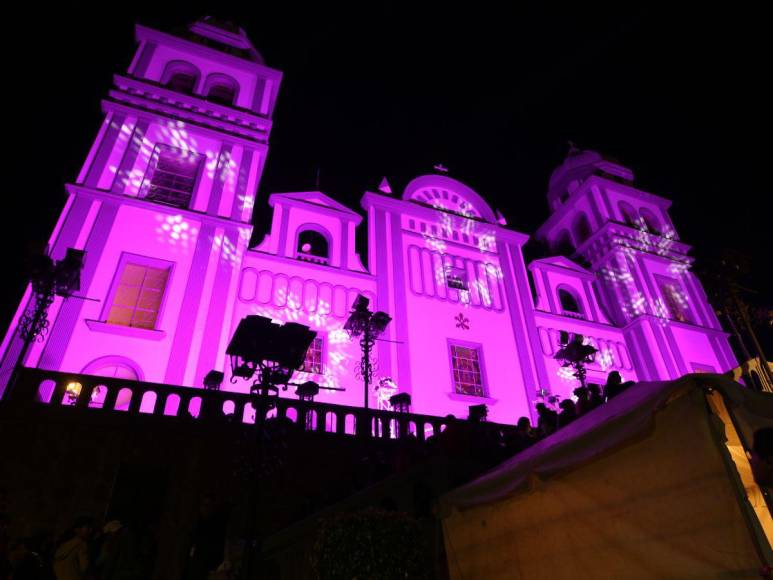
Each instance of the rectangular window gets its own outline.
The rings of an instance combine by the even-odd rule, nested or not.
[[[196,182],[203,156],[189,151],[180,149],[159,143],[154,151],[140,191],[140,197],[161,203],[178,207],[185,208],[189,206]]]
[[[465,269],[452,266],[446,266],[446,282],[448,287],[463,291],[469,290],[467,273]]]
[[[454,383],[456,393],[460,394],[476,396],[486,396],[483,383],[480,351],[480,347],[470,347],[452,344],[450,345]]]
[[[671,319],[683,322],[691,322],[690,312],[687,303],[687,297],[680,284],[676,280],[659,277],[658,281],[661,295],[665,306]]]
[[[154,329],[166,287],[170,268],[153,267],[145,264],[126,261],[123,265],[112,299],[107,320],[108,324],[113,324],[148,329]]]
[[[308,373],[321,374],[323,373],[323,350],[324,342],[322,337],[315,337],[306,353],[305,359],[301,370]]]

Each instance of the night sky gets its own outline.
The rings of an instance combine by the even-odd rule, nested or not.
[[[545,195],[549,173],[565,156],[568,140],[609,155],[635,170],[637,186],[673,200],[672,218],[683,241],[694,246],[699,260],[725,247],[750,254],[757,268],[755,284],[770,304],[773,292],[761,269],[769,267],[771,193],[770,52],[762,49],[769,34],[762,14],[721,11],[702,3],[703,12],[679,13],[647,4],[636,8],[603,9],[572,2],[573,8],[521,3],[517,9],[481,2],[421,4],[425,8],[382,2],[292,4],[288,2],[202,3],[137,2],[129,3],[70,4],[65,8],[30,2],[5,15],[6,132],[11,146],[5,149],[6,208],[2,240],[9,274],[3,286],[0,323],[9,320],[24,287],[23,262],[35,244],[45,243],[65,200],[63,183],[75,179],[101,121],[99,102],[110,87],[112,74],[124,71],[133,53],[133,22],[169,30],[208,14],[239,22],[270,66],[284,71],[266,168],[255,213],[265,215],[268,193],[313,189],[318,167],[323,191],[358,211],[361,194],[387,176],[395,191],[439,162],[503,212],[512,228],[531,234],[549,216]]]

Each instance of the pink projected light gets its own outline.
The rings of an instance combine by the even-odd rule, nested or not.
[[[192,24],[193,35],[175,36],[137,25],[138,50],[126,75],[118,75],[103,105],[105,119],[75,184],[67,184],[68,200],[51,239],[52,258],[61,259],[69,246],[87,251],[80,292],[93,300],[57,299],[50,309],[51,335],[28,350],[25,366],[199,388],[210,370],[225,371],[224,389],[248,390],[249,384],[231,381],[224,351],[240,319],[251,314],[307,325],[319,333],[303,367],[294,374],[293,382],[314,380],[323,387],[316,401],[362,406],[362,386],[355,374],[361,348],[342,328],[359,293],[393,319],[374,347],[375,369],[368,405],[387,410],[391,394],[410,393],[412,412],[467,417],[469,405],[486,404],[492,421],[514,424],[520,416],[535,417],[535,404],[570,397],[578,379],[555,359],[562,333],[579,334],[599,352],[587,369],[587,382],[602,383],[613,369],[631,380],[669,380],[698,369],[724,371],[737,366],[727,339],[691,267],[690,247],[680,241],[668,214],[669,200],[635,188],[633,171],[592,151],[573,150],[551,176],[547,194],[551,215],[535,234],[554,254],[525,264],[522,249],[529,236],[507,228],[505,217],[472,188],[450,177],[443,165],[407,184],[401,194],[383,178],[377,192],[364,192],[361,203],[369,220],[319,190],[271,194],[267,199],[272,223],[260,244],[250,248],[252,214],[269,146],[272,118],[282,74],[267,66],[242,30],[226,30],[208,18]],[[15,322],[34,299],[28,290],[3,343],[0,389],[4,389],[21,346]],[[364,264],[354,247],[358,227],[368,228],[369,249]],[[178,413],[179,399],[166,398],[165,412]],[[153,393],[138,409],[147,412],[161,393]],[[129,407],[128,389],[117,401],[121,410]],[[105,395],[95,391],[89,405],[100,405]],[[187,410],[197,415],[201,400],[195,397]],[[73,380],[71,400],[77,400],[78,381]],[[253,421],[254,410],[246,409],[245,418]],[[295,397],[291,388],[280,396]]]

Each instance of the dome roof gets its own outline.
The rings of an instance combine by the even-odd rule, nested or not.
[[[259,64],[265,64],[264,59],[254,47],[243,29],[233,22],[219,19],[206,15],[184,29],[175,31],[175,35],[219,51]]]
[[[490,223],[494,223],[498,220],[492,209],[478,193],[459,181],[443,175],[431,174],[417,177],[407,185],[402,195],[402,199],[413,201]]]
[[[572,146],[564,161],[552,172],[549,182],[548,195],[549,201],[558,198],[569,192],[572,182],[583,181],[592,175],[602,174],[628,182],[632,182],[634,178],[633,172],[615,160],[592,150],[578,150]]]

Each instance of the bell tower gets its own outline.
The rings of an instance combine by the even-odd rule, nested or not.
[[[581,151],[572,147],[566,159],[551,175],[547,199],[553,213],[536,234],[555,252],[568,254],[589,264],[595,275],[594,287],[609,319],[623,331],[634,361],[637,375],[641,380],[667,380],[694,372],[723,372],[736,366],[736,360],[699,280],[691,270],[690,246],[681,242],[668,214],[670,200],[640,190],[633,185],[634,176],[631,170],[593,151]]]
[[[267,155],[272,116],[282,75],[267,66],[242,29],[233,24],[206,17],[172,34],[137,25],[136,30],[137,50],[126,73],[114,75],[113,85],[102,103],[104,120],[76,181],[66,185],[68,199],[49,242],[49,256],[60,261],[69,247],[86,251],[79,297],[57,298],[49,310],[49,333],[27,352],[23,365],[53,370],[123,377],[162,383],[200,386],[203,376],[217,364],[218,353],[224,352],[232,306],[227,297],[236,284],[239,262],[250,238],[253,206]],[[33,298],[29,288],[1,348],[0,393],[4,387],[23,348],[16,323]]]

